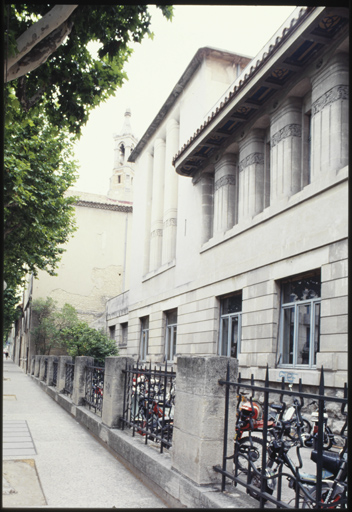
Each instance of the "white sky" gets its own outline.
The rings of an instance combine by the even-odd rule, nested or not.
[[[79,165],[79,177],[74,188],[80,191],[106,195],[109,187],[109,179],[112,174],[114,153],[113,134],[119,133],[122,128],[126,107],[130,107],[132,112],[131,121],[132,130],[137,138],[141,138],[153,120],[199,48],[209,46],[238,53],[250,57],[255,57],[295,9],[295,6],[244,6],[178,5],[174,6],[174,16],[171,22],[165,19],[155,6],[150,5],[149,9],[152,15],[152,24],[151,29],[155,35],[153,41],[146,37],[141,44],[134,46],[134,52],[125,68],[128,79],[112,98],[91,112],[89,121],[82,131],[82,137],[76,145],[75,157]]]

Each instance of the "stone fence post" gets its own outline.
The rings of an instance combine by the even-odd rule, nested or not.
[[[39,376],[39,380],[42,381],[44,380],[45,368],[45,362],[48,358],[48,356],[44,355],[41,358],[40,363]]]
[[[40,355],[36,355],[35,358],[34,376],[35,377],[39,377],[40,368],[40,364],[42,356]]]
[[[46,382],[48,386],[52,386],[53,382],[54,366],[54,362],[57,361],[58,361],[58,356],[48,356],[48,360],[47,377]]]
[[[56,387],[59,393],[62,393],[65,387],[66,368],[66,364],[67,362],[71,363],[72,361],[72,357],[70,356],[59,356],[59,362],[57,376],[57,382]]]
[[[32,357],[31,355],[30,370],[30,375],[34,375],[35,367],[35,357],[37,357],[33,355]]]
[[[110,356],[105,358],[104,391],[102,413],[102,421],[105,426],[112,428],[121,428],[121,424],[120,419],[123,415],[124,393],[124,389],[125,375],[123,371],[127,366],[136,363],[132,357],[116,356]]]
[[[225,386],[219,385],[219,379],[226,380],[227,364],[230,363],[230,380],[237,380],[238,368],[237,359],[225,357],[213,356],[198,357],[180,356],[177,360],[176,389],[176,402],[174,418],[173,441],[171,456],[172,467],[179,472],[199,485],[207,485],[221,482],[221,475],[213,470],[213,465],[222,464],[224,425],[225,401]],[[228,447],[233,443],[235,428],[235,413],[236,409],[234,388],[230,388],[230,403],[229,420]]]
[[[94,366],[94,358],[86,356],[77,356],[75,359],[74,380],[73,383],[72,402],[78,406],[83,405],[84,401],[85,393],[85,386],[86,382],[85,375],[85,369],[87,365]]]

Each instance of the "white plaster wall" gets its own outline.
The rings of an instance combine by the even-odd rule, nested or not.
[[[34,280],[33,293],[33,299],[50,296],[57,300],[59,307],[63,306],[66,301],[77,309],[81,317],[88,321],[93,320],[104,312],[106,300],[122,292],[123,280],[124,276],[123,271],[124,260],[126,219],[128,217],[127,229],[129,233],[132,227],[131,214],[127,213],[82,206],[77,206],[75,210],[78,229],[66,245],[66,250],[59,265],[56,276],[51,276],[45,272],[40,272],[38,278]],[[129,254],[130,248],[127,244],[125,286],[129,286]]]

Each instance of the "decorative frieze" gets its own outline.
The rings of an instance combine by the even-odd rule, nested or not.
[[[249,155],[240,162],[239,167],[240,172],[247,167],[254,164],[264,164],[264,153],[254,152]]]
[[[216,191],[222,187],[228,185],[236,185],[236,176],[232,175],[225,175],[218,179],[215,183],[215,191]]]
[[[320,112],[322,110],[328,105],[336,101],[341,100],[349,100],[349,85],[337,85],[332,88],[326,92],[315,101],[312,105],[311,111],[313,116]]]
[[[275,147],[282,140],[289,137],[300,137],[302,136],[302,132],[301,125],[295,124],[288,124],[281,129],[277,132],[271,137],[271,148]]]

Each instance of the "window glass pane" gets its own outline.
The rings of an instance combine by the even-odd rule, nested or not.
[[[145,330],[145,329],[149,329],[149,317],[144,317],[142,318],[141,319],[142,329]]]
[[[313,360],[313,364],[316,365],[316,353],[319,352],[320,348],[320,303],[316,304],[315,303],[314,323],[315,323],[314,328],[314,349]]]
[[[238,316],[234,316],[233,318],[232,316],[231,328],[232,326],[231,333],[231,343],[230,356],[233,357],[237,357],[238,348],[239,334],[239,320]]]
[[[310,325],[310,317],[311,307],[308,303],[307,305],[299,305],[298,309],[297,342],[297,364],[309,364],[310,342],[310,336],[311,332]]]
[[[293,281],[288,282],[283,285],[283,303],[288,303],[296,301],[308,300],[320,297],[321,291],[320,276],[315,276],[308,278],[300,279]]]
[[[177,309],[170,311],[166,313],[167,317],[167,324],[169,325],[176,324],[177,322]]]
[[[238,294],[221,300],[221,313],[222,315],[240,312],[242,311],[242,294]]]
[[[229,318],[222,318],[221,321],[221,330],[220,351],[220,355],[224,356],[228,356],[228,342],[229,322]]]
[[[293,364],[293,351],[294,329],[294,307],[289,308],[285,308],[283,311],[284,318],[283,319],[283,329],[282,352],[282,364]]]

